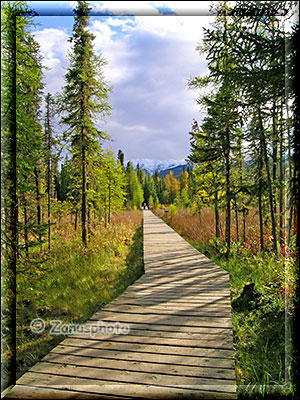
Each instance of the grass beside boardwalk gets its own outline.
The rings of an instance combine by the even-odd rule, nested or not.
[[[290,334],[292,311],[292,307],[286,308],[289,292],[282,272],[282,264],[270,254],[259,254],[253,255],[248,253],[231,255],[228,259],[217,253],[213,245],[208,245],[192,243],[198,250],[229,272],[230,277],[233,331],[238,391],[240,398],[250,398],[259,395],[276,394],[281,397],[286,394],[291,393],[292,389],[290,385],[286,385],[286,377],[292,379],[290,367],[286,362],[292,351],[291,343],[286,342],[286,335]]]
[[[222,242],[216,239],[208,228],[213,228],[213,219],[205,220],[205,216],[211,215],[210,210],[204,211],[201,219],[186,212],[178,212],[174,217],[159,209],[156,214],[161,217],[196,248],[202,253],[229,272],[231,291],[233,331],[238,391],[238,399],[259,398],[270,395],[284,398],[293,394],[293,386],[286,383],[293,378],[291,367],[292,358],[291,335],[291,323],[293,316],[293,303],[295,287],[295,264],[287,255],[285,249],[281,250],[280,255],[276,257],[270,252],[261,253],[254,248],[255,240],[255,225],[249,224],[248,233],[250,240],[246,243],[232,244],[232,251],[228,260],[225,256]]]
[[[56,336],[49,334],[50,320],[60,320],[64,323],[81,323],[85,321],[102,306],[106,304],[119,295],[129,285],[143,274],[143,248],[142,211],[125,211],[113,216],[111,225],[106,228],[101,226],[95,228],[86,249],[82,245],[80,232],[74,230],[70,220],[62,220],[59,227],[55,228],[52,240],[53,245],[50,252],[45,252],[41,263],[19,263],[19,271],[17,279],[17,377],[21,375],[31,366],[50,351],[50,349],[63,339],[64,335]],[[41,318],[46,321],[46,330],[41,333],[32,333],[30,329],[30,322],[36,318]],[[5,357],[9,357],[9,350],[4,356],[4,366]],[[32,259],[38,258],[32,253]]]

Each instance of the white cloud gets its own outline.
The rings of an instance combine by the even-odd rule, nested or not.
[[[161,16],[157,17],[145,16],[136,16],[136,30],[144,31],[164,37],[170,37],[171,40],[176,40],[185,41],[196,43],[203,37],[202,27],[207,25],[208,21],[213,19],[212,17],[196,16]]]
[[[151,16],[160,15],[163,13],[170,12],[170,14],[185,15],[197,15],[202,14],[207,15],[210,9],[211,1],[203,1],[199,2],[193,1],[153,1],[149,2],[145,1],[100,1],[102,2],[94,1],[90,1],[89,4],[92,8],[94,13],[104,13],[118,15],[147,15]],[[70,3],[73,7],[77,2],[71,1]]]
[[[38,30],[33,33],[36,39],[40,44],[42,53],[45,58],[49,59],[57,55],[61,57],[66,58],[67,52],[70,46],[67,40],[69,36],[66,32],[60,29],[54,28],[45,28],[47,29]]]
[[[194,100],[198,94],[187,89],[187,79],[191,76],[200,75],[205,68],[205,60],[194,50],[202,35],[202,27],[208,23],[210,17],[190,16],[161,16],[155,6],[147,4],[147,7],[152,10],[153,16],[94,17],[90,18],[90,30],[95,36],[94,47],[108,62],[103,75],[115,86],[109,102],[113,105],[112,117],[107,120],[106,128],[102,124],[101,128],[108,131],[114,141],[108,144],[115,152],[121,147],[128,158],[171,158],[184,159],[188,153],[189,143],[189,132],[193,118],[199,118],[198,107]],[[50,29],[41,29],[34,34],[40,43],[45,58],[44,63],[52,69],[46,73],[47,79],[47,91],[54,93],[61,90],[65,69],[68,64],[67,52],[69,45],[67,32],[54,27]],[[103,11],[112,4],[111,2],[91,3]],[[115,7],[124,7],[124,3],[113,2]],[[163,5],[163,2],[153,2],[156,7]],[[128,2],[133,4],[137,6],[136,2]]]
[[[43,64],[50,69],[44,72],[45,78],[45,93],[49,92],[53,94],[60,91],[64,83],[64,77],[65,71],[64,69],[67,65],[67,54],[71,44],[68,41],[68,34],[63,30],[55,28],[46,28],[34,32],[34,35],[41,48],[41,53],[43,57]]]
[[[113,85],[123,82],[131,76],[135,70],[135,66],[130,64],[128,57],[132,51],[126,35],[119,35],[110,27],[116,22],[111,18],[107,18],[105,22],[97,20],[92,21],[90,29],[95,36],[94,47],[96,52],[102,53],[103,58],[108,61],[108,65],[105,70],[105,75]]]
[[[142,13],[148,13],[152,15],[159,15],[159,11],[152,5],[148,2],[144,1],[100,1],[102,2],[94,1],[89,2],[90,6],[92,6],[93,12],[104,13],[112,13],[116,15],[128,15],[129,12],[132,15],[136,15]]]

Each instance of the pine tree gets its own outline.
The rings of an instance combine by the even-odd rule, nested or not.
[[[15,318],[16,304],[16,266],[19,261],[21,251],[25,248],[25,255],[28,254],[29,244],[27,220],[20,221],[21,216],[20,207],[27,211],[27,202],[32,199],[34,187],[34,168],[41,155],[41,125],[39,119],[39,110],[41,99],[41,91],[43,86],[41,82],[42,72],[41,57],[39,51],[39,47],[30,30],[33,24],[31,15],[25,2],[1,2],[1,16],[2,32],[1,39],[2,59],[1,114],[2,130],[2,160],[3,176],[1,195],[4,219],[3,223],[2,246],[4,263],[3,268],[3,284],[6,299],[3,305],[2,311],[5,335],[3,350],[9,354],[8,369],[5,373],[8,383],[14,383],[16,367],[16,355],[15,351],[16,339],[16,322]],[[25,246],[20,241],[20,229],[24,230]],[[36,227],[36,223],[31,225]]]
[[[54,141],[52,123],[52,119],[54,115],[54,100],[50,93],[48,93],[45,98],[46,105],[45,124],[45,150],[47,169],[46,173],[46,177],[47,205],[48,239],[48,249],[51,250],[51,200],[53,196],[53,166],[54,158],[53,149]]]
[[[120,148],[118,151],[118,159],[123,169],[124,169],[124,154]]]
[[[73,29],[73,34],[70,40],[73,45],[72,52],[70,56],[70,64],[65,77],[66,83],[60,103],[61,110],[64,114],[61,122],[67,125],[68,129],[65,134],[69,139],[71,144],[74,158],[80,159],[81,192],[81,218],[82,240],[85,247],[87,243],[87,172],[90,167],[89,162],[91,155],[99,151],[99,141],[108,137],[105,133],[97,128],[96,123],[99,119],[103,119],[110,114],[111,108],[108,103],[108,94],[111,89],[108,85],[103,76],[103,67],[106,63],[102,57],[95,54],[93,47],[93,41],[95,37],[88,29],[90,8],[86,1],[79,1],[75,10],[75,19]]]
[[[93,208],[104,215],[105,225],[107,226],[111,221],[111,214],[123,208],[125,197],[125,174],[123,168],[118,159],[116,161],[114,154],[110,151],[97,155],[94,161],[94,176],[91,184],[91,188],[88,193],[89,200],[93,204]]]
[[[168,198],[168,202],[169,204],[173,204],[178,197],[179,195],[179,183],[175,177],[173,171],[172,171],[165,177],[164,181],[166,186],[166,191]]]
[[[138,176],[136,172],[133,173],[132,182],[132,191],[133,189],[132,198],[132,206],[139,209],[141,208],[144,198],[144,193],[141,185],[139,181]]]

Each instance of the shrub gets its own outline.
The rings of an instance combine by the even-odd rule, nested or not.
[[[171,204],[169,208],[169,210],[171,217],[175,217],[176,216],[178,212],[178,208],[173,204]]]

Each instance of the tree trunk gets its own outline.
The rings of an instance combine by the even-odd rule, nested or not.
[[[216,190],[214,200],[215,221],[215,225],[216,237],[219,238],[220,236],[220,221],[218,205],[218,193]]]
[[[27,207],[27,202],[25,199],[24,206],[24,233],[25,249],[25,253],[28,258],[29,253],[28,236],[28,224]]]
[[[91,204],[87,203],[87,234],[89,239],[91,235],[91,225],[90,210],[90,205]]]
[[[272,150],[273,152],[272,157],[273,161],[272,166],[272,174],[273,184],[274,182],[276,188],[277,177],[277,173],[278,155],[278,143],[277,126],[278,124],[276,112],[276,104],[277,103],[273,102],[272,113],[272,131],[273,135],[272,142]],[[274,196],[276,199],[276,193],[274,190]]]
[[[111,184],[109,180],[108,190],[109,189],[108,207],[108,224],[110,224],[111,216]]]
[[[40,231],[41,225],[41,203],[40,184],[40,178],[39,171],[37,167],[35,167],[34,170],[35,179],[36,193],[36,203],[37,217],[37,221],[39,232],[39,238],[40,242],[42,240],[42,236]]]
[[[48,224],[48,250],[51,250],[51,168],[50,153],[48,156],[47,165],[48,163],[47,170],[48,168],[47,175],[47,195],[48,193],[47,200],[47,204]]]
[[[263,159],[263,155],[262,144],[260,140],[259,156],[258,177],[258,199],[259,217],[260,237],[260,245],[261,251],[264,251],[264,240],[263,221],[262,198],[262,192],[263,186],[262,177]]]
[[[107,200],[105,197],[104,208],[104,214],[105,228],[107,228]]]
[[[226,214],[225,235],[225,240],[227,245],[227,249],[226,256],[228,257],[230,252],[231,232],[231,200],[230,179],[230,151],[229,147],[230,143],[229,138],[229,131],[227,127],[226,132],[226,139],[225,160],[225,165],[226,171],[225,169],[226,189]]]
[[[17,247],[17,223],[18,219],[17,180],[17,98],[16,72],[17,70],[16,57],[16,22],[17,18],[13,11],[12,11],[7,20],[7,30],[9,34],[9,40],[8,45],[11,56],[11,62],[8,66],[8,74],[9,78],[7,91],[8,95],[8,110],[5,118],[3,118],[3,124],[6,127],[4,139],[5,146],[4,151],[7,156],[3,165],[4,173],[4,187],[5,193],[3,197],[5,212],[5,236],[4,259],[3,273],[4,277],[4,283],[3,287],[6,298],[5,304],[2,310],[3,317],[2,324],[7,333],[5,340],[6,347],[10,349],[10,356],[7,361],[5,382],[7,385],[14,384],[16,379],[16,279]]]
[[[48,250],[52,249],[51,248],[51,181],[52,177],[51,162],[51,150],[52,132],[50,120],[51,96],[48,94],[46,97],[46,132],[47,152],[48,150],[47,159],[47,199],[48,233]]]
[[[82,241],[84,246],[86,247],[87,245],[87,240],[86,219],[86,156],[85,152],[84,135],[84,131],[82,128],[82,181],[82,196],[81,215]]]
[[[87,202],[87,237],[90,238],[91,234],[91,226],[90,209],[90,204],[88,200]],[[89,184],[87,181],[86,186],[87,192],[89,189]]]
[[[75,232],[77,230],[78,220],[78,211],[76,208],[75,212],[74,227]]]
[[[291,133],[289,115],[289,111],[288,102],[286,103],[287,123],[287,134],[288,154],[288,158],[287,162],[288,168],[288,180],[290,188],[289,187],[288,196],[288,205],[287,203],[288,211],[288,238],[287,243],[289,247],[291,239],[292,232],[292,228],[293,208],[293,192],[291,188],[293,175],[292,174],[292,155],[291,151],[292,147]]]
[[[236,242],[239,242],[239,226],[238,213],[238,209],[236,199],[236,197],[234,197],[234,206],[235,214],[236,230]]]
[[[283,225],[284,215],[284,200],[283,195],[284,181],[283,158],[283,147],[284,143],[283,142],[284,138],[283,131],[283,107],[281,104],[281,116],[280,114],[281,120],[280,132],[279,143],[279,241],[281,245],[284,243],[284,229]]]
[[[260,127],[261,140],[264,158],[266,171],[267,175],[267,179],[269,198],[270,207],[271,219],[272,226],[273,244],[273,249],[275,254],[277,254],[277,244],[276,225],[274,207],[273,198],[272,185],[270,172],[269,168],[269,164],[267,152],[267,148],[266,143],[264,130],[263,125],[260,108],[258,108],[258,115],[259,119]]]
[[[245,244],[246,240],[246,210],[244,207],[242,211],[243,217],[243,241]]]

